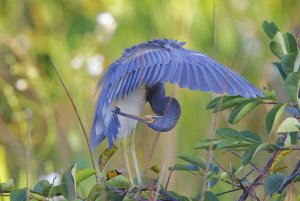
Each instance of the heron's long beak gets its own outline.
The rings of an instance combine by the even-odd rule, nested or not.
[[[113,111],[115,114],[123,116],[129,118],[142,122],[147,124],[149,123],[153,123],[157,120],[155,119],[150,116],[140,116],[132,114],[125,113],[121,112],[122,111],[118,108],[114,109]]]

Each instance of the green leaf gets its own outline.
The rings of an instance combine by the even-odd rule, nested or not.
[[[299,50],[295,60],[294,65],[293,72],[295,72],[300,71],[300,53]]]
[[[218,104],[222,96],[218,96],[220,97],[215,98],[208,103],[206,107],[206,109],[211,109],[215,108]],[[223,96],[223,100],[227,98],[228,97],[230,96]]]
[[[106,187],[105,192],[106,199],[101,199],[101,201],[103,200],[112,201],[123,201],[123,200],[126,195],[126,191],[124,192],[116,192],[111,190],[107,188]]]
[[[97,201],[106,200],[105,197],[105,187],[106,189],[105,185],[97,184],[96,185],[95,184],[91,190],[90,190],[87,201]],[[104,195],[104,199],[103,197],[102,195]]]
[[[111,149],[109,148],[105,149],[101,154],[99,157],[98,162],[99,168],[101,172],[103,171],[106,165],[109,160],[114,154],[115,152],[116,154],[117,149],[118,149],[116,145],[114,144],[112,148]]]
[[[38,193],[47,197],[49,193],[51,186],[47,180],[42,180],[40,181],[34,186],[33,191]]]
[[[75,200],[76,196],[76,178],[75,176],[76,172],[77,164],[76,164],[67,169],[67,170],[63,175],[61,180],[61,184],[60,189],[62,194],[66,199],[71,200]]]
[[[60,194],[59,193],[57,190],[57,186],[56,188],[54,185],[51,185],[48,195],[49,198],[54,198],[56,195],[56,193]]]
[[[189,201],[189,198],[188,198],[184,196],[180,195],[177,193],[173,191],[168,191],[167,193],[174,198],[175,198],[179,201]]]
[[[284,54],[281,58],[281,65],[284,71],[287,75],[293,72],[294,70],[294,64],[297,56],[297,52],[295,53],[289,53],[285,55]]]
[[[87,169],[81,169],[77,171],[75,176],[76,178],[76,184],[77,186],[83,181],[92,175],[94,175],[96,173],[95,170],[86,168]]]
[[[289,74],[284,83],[285,88],[290,100],[297,103],[298,102],[300,83],[300,72],[294,72],[290,74]]]
[[[280,42],[275,40],[273,40],[270,44],[270,48],[273,54],[279,58],[281,58],[284,54],[280,45]],[[282,34],[279,32],[278,32],[278,33]]]
[[[127,194],[123,199],[123,201],[136,201],[136,199],[129,197],[131,196]]]
[[[214,173],[212,173],[208,176],[207,181],[208,179],[208,186],[210,189],[216,185],[217,185],[218,181],[219,183],[220,177]]]
[[[232,124],[236,124],[238,122],[244,117],[252,110],[261,103],[261,100],[256,101],[250,100],[252,101],[246,102],[244,103],[235,107],[231,113],[228,119],[228,122]]]
[[[300,175],[297,175],[294,179],[293,181],[298,182],[300,182]]]
[[[194,154],[186,153],[188,154],[181,154],[177,155],[177,157],[185,161],[195,165],[199,167],[200,168],[205,169],[206,167],[206,160],[201,157]]]
[[[25,201],[27,197],[27,189],[25,188],[23,189],[16,189],[12,191],[11,190],[10,196],[10,200],[13,201]]]
[[[160,172],[160,165],[156,164],[157,165],[152,165],[154,166],[150,167],[150,171],[151,169],[154,173],[159,174]]]
[[[291,34],[287,32],[283,34],[283,36],[285,43],[286,48],[288,53],[297,53],[298,51],[297,42],[294,36]]]
[[[277,32],[275,35],[275,37],[273,41],[272,41],[270,45],[271,49],[271,50],[274,54],[280,58],[283,58],[281,57],[288,54],[288,52],[285,39],[284,35],[280,32]],[[273,42],[277,43],[275,44],[273,47],[272,45]]]
[[[262,91],[265,97],[265,99],[276,100],[277,100],[276,96],[276,92],[274,90],[270,90],[266,88],[265,87]]]
[[[256,143],[261,143],[262,141],[261,137],[256,133],[251,131],[241,131],[240,133],[245,140]]]
[[[259,151],[263,150],[267,151],[272,152],[279,149],[278,148],[276,145],[267,143],[263,143],[259,145],[255,151],[253,155],[253,159],[255,156]]]
[[[235,138],[242,139],[242,135],[237,131],[235,129],[229,128],[221,128],[217,130],[216,133],[219,136],[225,138]]]
[[[233,107],[242,103],[246,101],[248,101],[250,100],[239,96],[231,96],[224,98],[222,102],[222,104],[220,107],[219,104],[216,105],[213,111],[214,113],[220,111]]]
[[[181,164],[174,164],[176,165],[172,165],[174,166],[169,169],[169,170],[173,169],[175,171],[193,171],[195,170],[191,170],[188,166]]]
[[[202,140],[196,144],[193,148],[196,149],[208,149],[210,145],[211,141],[210,139],[205,139],[203,140]],[[212,143],[212,148],[214,149],[218,146],[216,145],[222,141],[223,140],[218,140],[214,139]]]
[[[121,175],[117,175],[119,176],[114,177],[111,179],[107,181],[107,184],[115,188],[123,189],[127,189],[130,188],[131,185],[128,179],[125,177]]]
[[[264,189],[266,193],[270,195],[275,193],[279,188],[284,180],[286,176],[285,174],[281,173],[273,173],[275,174],[268,175],[265,180],[264,183]]]
[[[274,100],[277,100],[276,93],[274,90],[271,90],[267,88],[263,88],[263,90],[262,91],[265,96],[264,100],[265,99]]]
[[[204,201],[219,201],[219,200],[215,194],[210,191],[206,191],[204,195]]]
[[[231,138],[232,139],[227,139],[223,140],[219,143],[217,145],[216,149],[231,148],[243,147],[250,146],[251,144],[251,143],[246,141],[242,141],[238,139],[235,140]]]
[[[275,35],[279,30],[276,25],[272,22],[263,21],[262,26],[264,31],[269,38],[272,39],[276,36]]]
[[[278,104],[270,110],[266,118],[265,124],[267,132],[271,135],[274,129],[278,122],[279,122],[280,118],[285,110],[287,104]]]
[[[270,199],[270,201],[284,201],[284,195],[280,194],[273,194]]]
[[[291,138],[291,144],[292,144],[296,145],[298,142],[298,132],[290,132],[289,134]]]
[[[219,201],[219,200],[215,194],[210,191],[206,191],[204,194],[204,201]],[[190,198],[193,200],[191,201],[199,201],[201,196],[200,197],[200,193],[198,193],[194,198]]]
[[[242,165],[245,166],[253,159],[255,152],[259,146],[261,144],[253,144],[253,146],[252,144],[244,154],[242,157]]]
[[[275,62],[273,62],[272,65],[279,73],[284,81],[287,77],[287,75],[283,69],[283,65],[282,67],[281,63]]]
[[[220,167],[219,166],[212,163],[209,163],[209,170],[213,173],[218,175],[220,171]]]
[[[291,117],[289,117],[285,119],[280,125],[277,131],[277,133],[296,132],[300,131],[300,125],[299,121],[295,118]]]

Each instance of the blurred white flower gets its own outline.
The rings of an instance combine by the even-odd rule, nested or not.
[[[38,179],[41,180],[46,180],[51,184],[55,184],[53,185],[55,186],[60,185],[61,177],[57,172],[53,172],[47,175],[43,175]],[[54,183],[53,182],[54,180]]]
[[[94,55],[88,58],[87,61],[87,67],[88,73],[92,76],[97,76],[101,74],[103,70],[103,68],[104,56],[100,54],[96,55]]]
[[[106,31],[110,33],[114,31],[117,27],[117,23],[115,19],[111,13],[109,12],[101,12],[103,13],[99,13],[96,18],[97,23],[99,27],[103,29],[105,31]]]
[[[82,55],[79,55],[71,59],[70,64],[71,67],[75,69],[77,69],[81,68],[84,61],[84,59]]]
[[[17,90],[22,91],[26,90],[28,86],[28,82],[24,79],[19,79],[15,82],[15,86]]]

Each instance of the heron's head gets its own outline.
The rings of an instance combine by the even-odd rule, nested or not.
[[[148,127],[149,127],[155,130],[155,131],[162,132],[166,132],[172,129],[176,126],[177,123],[179,118],[175,119],[170,118],[167,116],[150,116],[148,117],[152,119],[148,121],[147,122]]]
[[[166,110],[162,116],[149,116],[149,118],[150,120],[146,122],[148,126],[149,127],[157,131],[161,132],[165,132],[170,130],[175,127],[180,117],[181,113],[180,105],[176,99],[168,97],[170,98],[170,104],[164,109]]]

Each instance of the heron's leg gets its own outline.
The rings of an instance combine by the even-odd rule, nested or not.
[[[126,136],[124,137],[122,137],[121,142],[121,148],[125,161],[125,165],[128,173],[129,179],[130,182],[133,187],[134,185],[132,174],[130,167],[128,156],[128,152],[127,151],[128,149],[126,141]]]
[[[135,149],[135,145],[134,138],[135,130],[132,130],[131,134],[130,135],[130,141],[129,143],[131,144],[129,144],[131,152],[133,159],[136,172],[138,183],[139,186],[142,186],[143,185],[142,182],[141,176],[138,163],[136,154]]]

